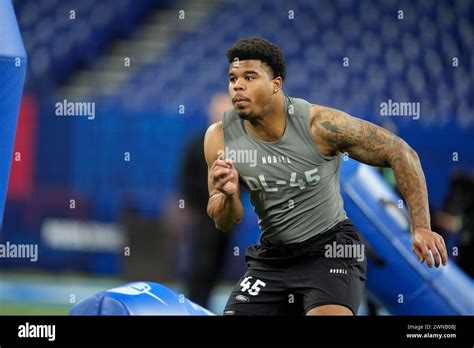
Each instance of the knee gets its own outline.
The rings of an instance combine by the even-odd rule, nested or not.
[[[335,305],[332,304],[328,305],[323,305],[313,308],[306,313],[307,316],[320,315],[341,315],[352,316],[354,315],[352,311],[352,310],[345,306],[341,305]]]

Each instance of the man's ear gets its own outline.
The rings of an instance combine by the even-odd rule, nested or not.
[[[277,77],[273,79],[273,89],[276,90],[281,90],[283,82],[281,77]]]

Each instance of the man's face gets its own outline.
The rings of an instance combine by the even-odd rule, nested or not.
[[[262,115],[270,108],[272,96],[275,95],[273,91],[275,86],[270,69],[263,63],[259,60],[236,60],[229,65],[229,94],[234,107],[242,119],[250,120]]]

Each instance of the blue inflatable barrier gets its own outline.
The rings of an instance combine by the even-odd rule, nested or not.
[[[26,69],[26,52],[22,41],[11,0],[0,0],[0,230],[2,226],[11,163],[15,136],[17,125],[19,108],[23,89]]]
[[[360,231],[369,250],[366,290],[385,306],[390,313],[396,315],[474,315],[474,287],[472,279],[463,272],[451,259],[446,267],[428,269],[426,263],[421,264],[412,250],[410,227],[407,209],[399,209],[399,198],[385,182],[382,177],[374,168],[350,160],[343,162],[341,170],[341,191],[343,195],[347,214]]]
[[[160,284],[149,282],[134,282],[112,289],[98,293],[81,301],[70,311],[70,315],[118,315],[122,316],[135,315],[164,315],[205,316],[214,315],[213,313],[187,299],[183,295],[179,295],[170,289]]]

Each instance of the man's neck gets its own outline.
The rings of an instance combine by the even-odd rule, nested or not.
[[[266,114],[258,118],[251,121],[245,120],[244,123],[246,130],[256,138],[261,140],[270,142],[277,141],[283,136],[286,126],[286,115],[284,95],[281,94],[276,96],[276,101],[272,104],[272,108],[266,112]]]

